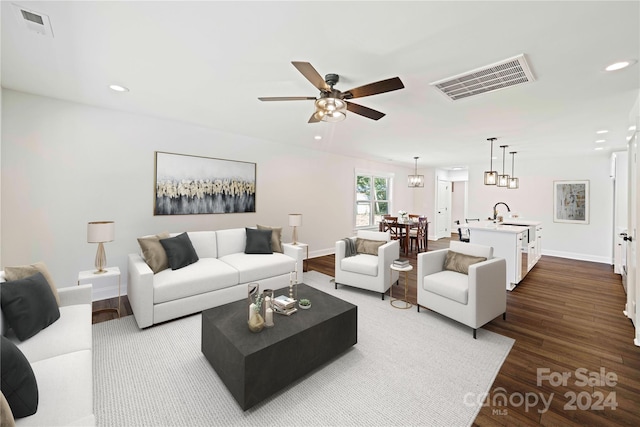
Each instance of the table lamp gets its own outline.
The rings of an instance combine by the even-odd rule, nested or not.
[[[98,243],[98,248],[95,260],[95,264],[96,270],[93,274],[99,274],[107,272],[104,268],[106,265],[106,255],[103,243],[113,241],[115,237],[115,225],[113,221],[98,221],[94,222],[89,222],[87,229],[87,243]]]
[[[297,239],[297,227],[302,225],[302,214],[289,214],[289,225],[293,227],[293,238],[292,236],[293,242],[292,241],[293,246],[298,244]]]

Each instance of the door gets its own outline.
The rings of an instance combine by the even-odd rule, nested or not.
[[[451,182],[438,180],[436,223],[436,238],[438,239],[451,236],[450,226],[451,218],[450,220],[451,200]]]
[[[637,170],[638,140],[639,131],[636,131],[628,143],[629,179],[629,187],[628,192],[629,196],[628,211],[629,209],[628,222],[629,226],[627,232],[627,301],[625,313],[632,321],[636,329],[635,344],[640,346],[640,329],[637,322],[637,308],[639,304],[638,281],[637,272],[638,274],[637,264],[638,260],[637,243],[638,234],[637,231],[637,215],[640,210],[638,206],[640,200],[637,196],[639,174]]]

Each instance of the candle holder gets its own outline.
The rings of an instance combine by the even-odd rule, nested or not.
[[[290,273],[289,294],[288,293],[289,298],[294,299],[292,300],[297,300],[297,271],[294,271]]]
[[[263,315],[265,322],[265,327],[269,328],[274,326],[273,317],[274,308],[273,306],[274,294],[274,290],[270,289],[265,289],[263,292],[263,304],[264,315]]]

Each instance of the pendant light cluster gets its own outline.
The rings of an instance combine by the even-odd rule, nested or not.
[[[501,145],[503,153],[503,163],[502,174],[498,175],[497,171],[494,171],[492,163],[493,157],[493,143],[498,138],[488,138],[487,140],[491,142],[491,147],[490,170],[484,172],[484,184],[487,185],[497,185],[495,186],[511,189],[515,189],[519,188],[519,179],[514,176],[514,155],[518,152],[509,152],[512,156],[512,172],[511,176],[505,173],[505,150],[509,145]]]

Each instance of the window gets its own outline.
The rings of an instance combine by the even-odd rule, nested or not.
[[[356,228],[371,227],[378,223],[384,215],[389,213],[391,198],[390,192],[391,182],[391,176],[384,176],[384,174],[356,173],[356,183],[355,181],[356,193],[355,220]]]

